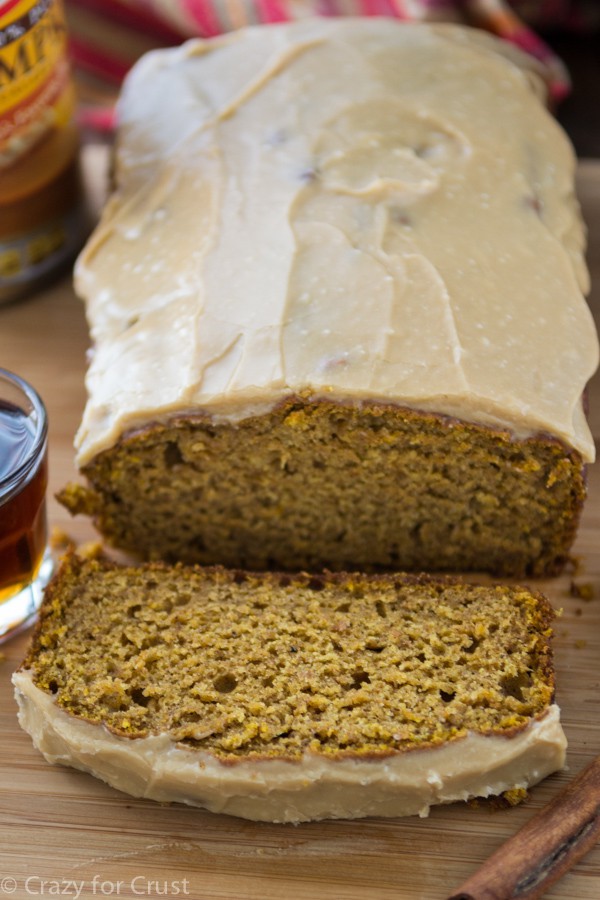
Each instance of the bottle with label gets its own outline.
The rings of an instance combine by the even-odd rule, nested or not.
[[[41,286],[71,261],[86,235],[79,164],[79,140],[74,118],[75,94],[67,56],[67,35],[62,0],[0,0],[0,303],[20,297]]]

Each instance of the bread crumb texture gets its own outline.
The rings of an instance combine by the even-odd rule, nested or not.
[[[183,418],[145,428],[98,455],[84,470],[89,486],[70,486],[59,497],[72,512],[90,514],[110,543],[144,558],[259,570],[341,570],[482,571],[514,576],[557,574],[568,558],[585,493],[581,456],[548,437],[514,440],[509,433],[384,404],[347,405],[296,398],[267,414],[250,418],[235,425]]]
[[[545,711],[553,698],[554,680],[550,644],[552,609],[542,596],[510,586],[475,586],[421,576],[333,574],[297,576],[154,564],[121,568],[104,560],[68,558],[47,592],[33,643],[23,667],[32,670],[34,682],[71,715],[102,725],[117,735],[134,738],[167,732],[175,742],[231,762],[241,758],[299,758],[306,750],[335,757],[384,755],[442,743],[471,731],[509,736]]]

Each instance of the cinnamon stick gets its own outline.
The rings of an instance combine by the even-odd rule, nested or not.
[[[600,840],[600,757],[598,757],[482,865],[448,900],[536,900]]]

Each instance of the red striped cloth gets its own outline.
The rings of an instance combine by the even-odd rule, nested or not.
[[[462,22],[483,28],[515,44],[541,61],[547,70],[551,94],[556,101],[569,91],[569,76],[562,62],[519,15],[527,13],[527,21],[540,27],[546,24],[582,28],[598,25],[600,18],[600,3],[595,0],[576,2],[572,0],[477,0],[66,0],[70,33],[71,53],[82,95],[81,118],[83,124],[102,131],[111,129],[113,123],[111,109],[118,88],[126,72],[142,53],[160,46],[173,46],[192,36],[209,37],[248,25],[292,20],[316,15],[331,16],[351,15],[386,16],[407,20]]]

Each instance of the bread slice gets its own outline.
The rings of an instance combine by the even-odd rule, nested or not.
[[[554,680],[550,642],[552,611],[544,597],[520,587],[471,585],[419,576],[289,575],[153,565],[122,567],[96,559],[84,561],[69,557],[48,589],[31,649],[14,678],[21,723],[48,760],[88,771],[122,791],[161,801],[178,801],[256,820],[291,822],[332,817],[426,815],[431,805],[525,788],[563,766],[565,741],[553,697]]]

